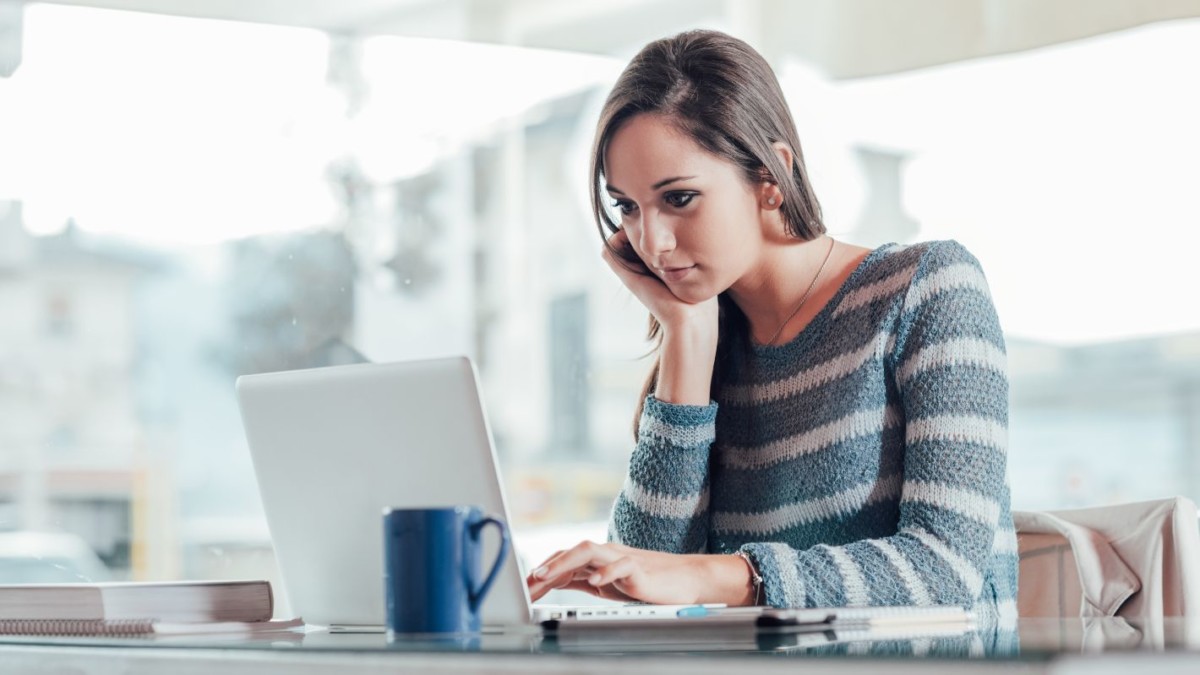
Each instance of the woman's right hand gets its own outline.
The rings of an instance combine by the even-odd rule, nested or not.
[[[602,257],[622,282],[652,314],[667,332],[698,327],[711,330],[715,338],[718,316],[718,304],[716,296],[698,303],[685,302],[674,295],[665,282],[653,273],[634,251],[625,230],[621,229],[611,235],[604,246]]]
[[[619,230],[609,238],[603,254],[605,260],[621,280],[658,321],[662,329],[662,340],[654,396],[661,401],[674,404],[707,405],[711,400],[711,383],[718,340],[719,305],[716,295],[695,304],[680,300],[661,279],[654,275],[636,255],[624,230]],[[628,260],[623,259],[614,252],[614,248],[627,254]]]

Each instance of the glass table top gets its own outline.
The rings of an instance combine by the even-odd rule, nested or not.
[[[826,630],[765,629],[747,626],[681,627],[627,630],[586,629],[545,635],[530,631],[450,637],[414,636],[390,640],[383,633],[333,633],[323,630],[296,630],[249,636],[224,634],[188,635],[129,638],[0,636],[0,644],[111,647],[264,650],[287,651],[522,654],[583,654],[616,656],[640,654],[717,656],[723,654],[793,657],[851,656],[907,659],[916,658],[1007,660],[1042,660],[1065,654],[1091,654],[1147,651],[1200,652],[1200,622],[1171,618],[1154,621],[1116,619],[1052,619],[1030,618],[998,626],[948,629]]]

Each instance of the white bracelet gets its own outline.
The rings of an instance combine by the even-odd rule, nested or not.
[[[761,603],[759,599],[763,583],[763,578],[759,573],[753,562],[747,553],[740,549],[732,554],[744,560],[748,567],[750,572],[750,580],[753,587],[753,605],[757,606]]]

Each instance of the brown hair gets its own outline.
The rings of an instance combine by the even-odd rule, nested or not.
[[[611,139],[625,122],[642,113],[661,115],[706,150],[741,167],[746,180],[753,185],[766,181],[777,186],[782,195],[781,215],[788,233],[806,241],[825,233],[821,212],[807,175],[794,122],[775,74],[763,57],[743,41],[720,32],[696,30],[646,44],[623,71],[606,100],[599,119],[591,156],[590,185],[592,207],[601,236],[606,239],[620,228],[606,208],[602,183],[605,173],[603,158]],[[717,355],[710,392],[717,399],[731,336],[746,331],[746,317],[724,292],[718,297],[720,312]],[[655,362],[645,383],[634,419],[635,440],[646,396],[657,388],[662,338],[659,322],[651,315],[647,339],[655,340]],[[793,166],[786,167],[772,146],[781,141],[794,152]],[[613,251],[625,258],[633,253]]]

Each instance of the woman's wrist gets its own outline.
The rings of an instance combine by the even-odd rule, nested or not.
[[[755,562],[748,553],[742,550],[738,550],[733,555],[741,560],[745,564],[748,571],[750,586],[750,601],[745,604],[756,606],[762,604],[764,588],[764,579],[761,575]]]
[[[726,554],[706,554],[695,556],[700,560],[703,570],[696,578],[703,585],[698,598],[698,603],[718,603],[730,606],[746,606],[758,604],[759,595],[759,584],[754,581],[756,574],[746,560],[738,555]]]

